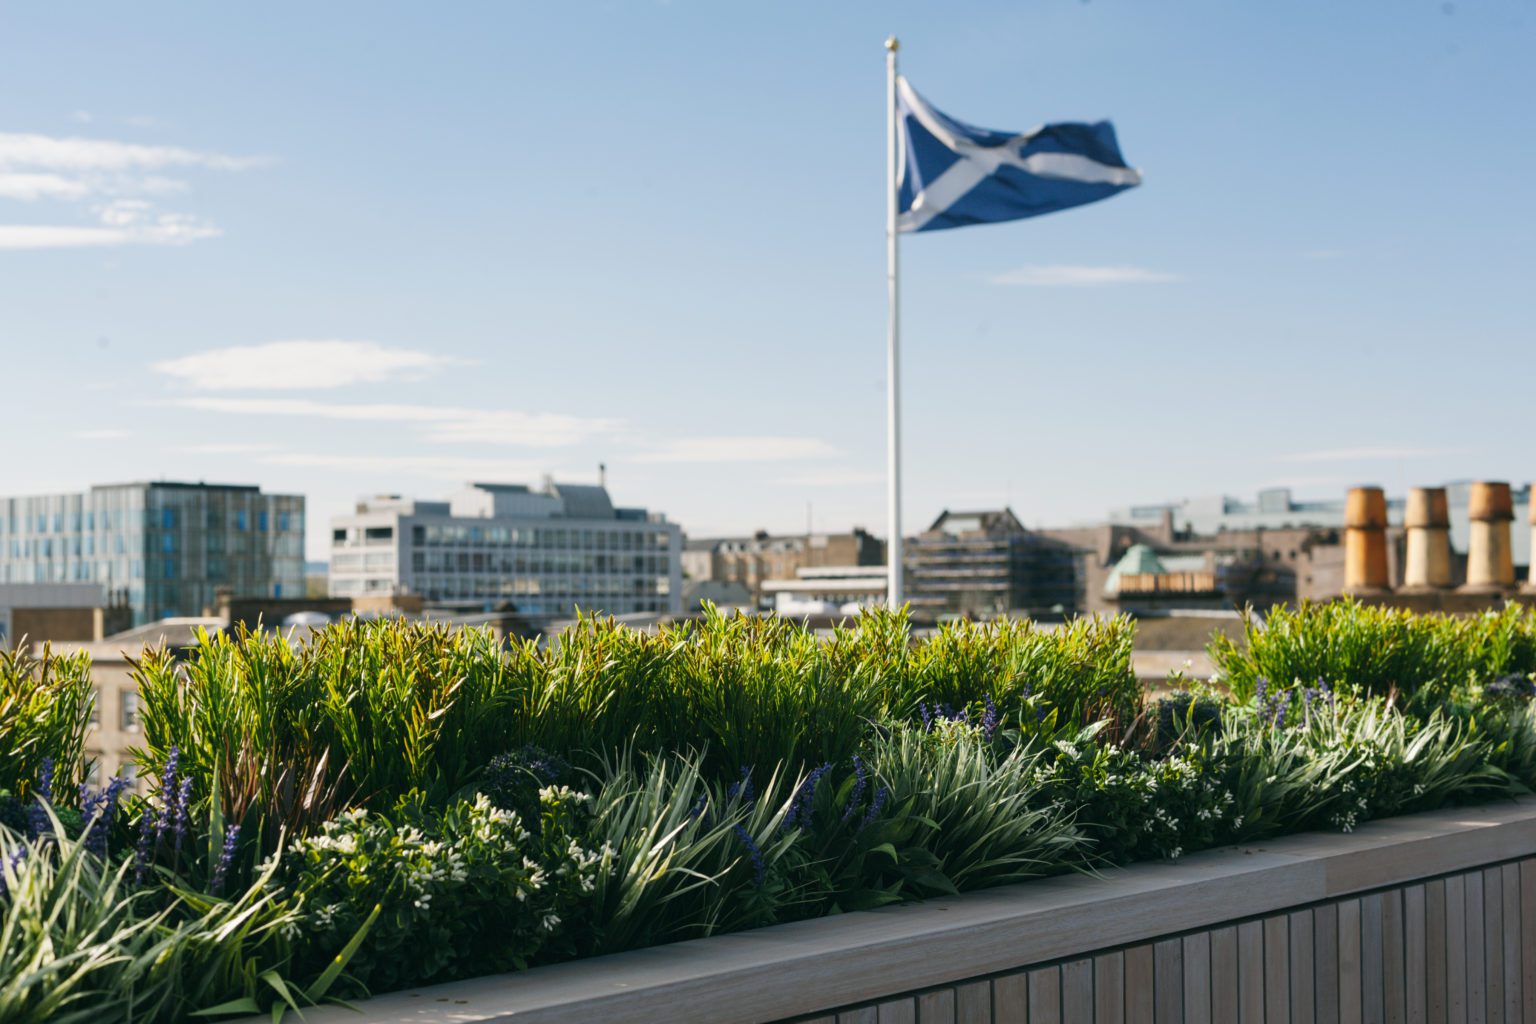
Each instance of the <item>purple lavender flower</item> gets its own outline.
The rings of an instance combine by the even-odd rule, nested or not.
[[[755,889],[761,889],[764,885],[766,874],[766,866],[761,849],[744,826],[736,825],[732,829],[737,837],[747,849],[753,866],[754,876],[753,884]]]
[[[20,844],[9,857],[7,865],[13,874],[28,855],[28,848]],[[3,873],[0,873],[0,896],[8,895],[8,886]]]
[[[861,832],[875,821],[884,806],[889,794],[888,789],[884,786],[879,786],[868,811],[862,820],[857,831]]]
[[[189,807],[192,784],[192,778],[182,779],[178,792],[173,815],[173,830],[174,838],[173,861],[179,861],[182,847],[187,836],[189,820]]]
[[[727,800],[735,800],[739,795],[743,802],[751,802],[754,798],[754,791],[751,779],[751,768],[743,766],[740,771],[740,779],[727,788]]]
[[[830,763],[825,763],[813,771],[803,780],[792,798],[790,809],[781,825],[781,830],[787,830],[797,824],[804,829],[809,829],[812,822],[812,811],[815,792],[818,782],[831,768]]]
[[[865,791],[867,783],[867,774],[862,760],[858,755],[854,755],[852,761],[854,769],[855,781],[849,799],[842,817],[844,823],[849,822],[857,812]]]
[[[119,801],[122,791],[128,787],[128,781],[120,776],[113,776],[105,789],[93,792],[83,782],[80,787],[80,798],[82,818],[85,823],[82,838],[87,849],[99,856],[105,856],[111,827],[116,818]]]
[[[923,725],[925,732],[931,730],[933,724],[931,715],[928,709],[926,702],[919,702],[918,709]]]
[[[29,838],[36,839],[51,832],[51,824],[46,808],[52,801],[53,794],[52,789],[54,777],[54,760],[50,757],[43,757],[38,780],[35,790],[34,800],[29,810],[28,823]]]
[[[174,810],[178,790],[179,758],[179,747],[173,745],[169,751],[161,778],[161,810],[156,826],[155,840],[157,847],[165,833],[174,823]]]
[[[220,855],[212,876],[210,888],[213,895],[220,895],[231,863],[233,858],[241,829],[240,824],[234,824],[229,826],[226,832]]]
[[[981,722],[981,728],[984,740],[990,741],[999,723],[997,708],[990,694],[984,696],[984,712]]]
[[[148,866],[161,831],[159,817],[151,804],[144,800],[141,810],[140,832],[135,851],[134,885],[142,885],[147,874]]]

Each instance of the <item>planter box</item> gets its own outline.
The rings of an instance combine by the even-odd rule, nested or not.
[[[1168,1022],[1536,1021],[1536,799],[1378,821],[1350,834],[1307,834],[1084,876],[1059,877],[957,897],[785,925],[392,994],[358,1003],[361,1014],[337,1006],[305,1013],[311,1024],[405,1024],[493,1022],[814,1022],[818,1024],[1055,1024],[1160,1024]]]

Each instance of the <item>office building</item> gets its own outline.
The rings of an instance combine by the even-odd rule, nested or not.
[[[263,493],[255,486],[172,482],[142,482],[92,487],[88,492],[0,499],[0,583],[93,583],[103,589],[107,606],[128,608],[134,626],[164,618],[200,614],[224,589],[238,597],[293,597],[303,594],[304,497]]]
[[[792,581],[802,569],[884,565],[885,547],[882,541],[859,527],[846,533],[818,533],[773,535],[764,530],[748,536],[687,539],[682,557],[684,575],[691,581],[710,580],[743,584],[757,608],[771,607],[776,595],[765,585],[770,581]]]
[[[420,501],[391,494],[359,501],[354,514],[333,518],[329,592],[336,597],[395,594],[419,594],[429,606],[473,610],[508,605],[527,617],[545,620],[573,616],[578,609],[615,615],[680,612],[682,533],[661,514],[635,508],[615,508],[604,486],[546,483],[537,491],[525,485],[472,483],[446,501]]]
[[[906,599],[917,616],[925,618],[966,617],[981,618],[1008,612],[1046,618],[1071,614],[1083,604],[1082,552],[1059,540],[1025,529],[1010,509],[974,512],[943,512],[925,532],[906,541],[904,560]]]

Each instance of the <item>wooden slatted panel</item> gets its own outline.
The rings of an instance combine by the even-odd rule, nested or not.
[[[1197,1024],[1285,1021],[1295,1024],[1451,1024],[1536,1023],[1536,857],[1285,913],[1002,976],[889,999],[876,1004],[799,1020],[799,1024]]]
[[[956,1019],[955,1006],[955,992],[951,987],[920,994],[917,998],[917,1024],[955,1024]]]
[[[1290,1002],[1289,921],[1288,915],[1278,915],[1264,920],[1264,957],[1265,1019],[1270,1022],[1291,1021]]]
[[[1182,976],[1184,1019],[1187,1024],[1211,1024],[1212,991],[1211,986],[1211,932],[1199,932],[1183,938]]]
[[[1029,1024],[1061,1024],[1061,972],[1057,966],[1029,971]]]
[[[1238,925],[1239,1024],[1261,1024],[1264,1020],[1263,922],[1253,921]]]
[[[1315,994],[1317,1024],[1339,1024],[1340,1000],[1339,996],[1338,919],[1338,904],[1326,904],[1313,909],[1316,975]]]
[[[1353,899],[1337,903],[1338,919],[1338,966],[1339,1018],[1340,1024],[1362,1024],[1361,923],[1361,901]]]
[[[1296,1024],[1315,1024],[1316,1011],[1313,914],[1309,909],[1291,913],[1289,923],[1290,998],[1291,1020]]]
[[[1483,938],[1487,1008],[1486,1015],[1490,1024],[1505,1024],[1503,953],[1503,922],[1502,873],[1499,868],[1490,868],[1482,871],[1484,890],[1484,931]]]
[[[1154,946],[1154,1019],[1157,1024],[1181,1024],[1183,1017],[1183,984],[1182,941],[1177,938],[1158,942]]]
[[[1404,958],[1405,984],[1405,1019],[1408,1024],[1426,1024],[1427,1020],[1425,885],[1407,886],[1403,891]]]
[[[1021,972],[996,978],[992,982],[993,1024],[1028,1024],[1028,973]]]
[[[1382,919],[1383,898],[1380,893],[1363,896],[1359,902],[1361,935],[1360,944],[1361,1004],[1363,1024],[1385,1024]]]
[[[1230,926],[1212,930],[1210,951],[1211,963],[1211,1009],[1213,1021],[1224,1023],[1237,1020],[1239,1013],[1239,977],[1236,926]]]
[[[1522,1017],[1524,1021],[1536,1022],[1536,859],[1528,859],[1520,863],[1521,975],[1522,981]]]
[[[1064,963],[1061,968],[1061,993],[1062,1019],[1068,1022],[1093,1021],[1094,1011],[1093,959],[1084,959]]]
[[[1384,1020],[1389,1024],[1404,1024],[1407,1014],[1407,982],[1406,977],[1403,896],[1402,889],[1393,889],[1382,894],[1381,932],[1382,936],[1382,961]]]
[[[1094,972],[1095,999],[1093,1024],[1125,1024],[1125,959],[1123,953],[1117,951],[1099,956],[1095,959]]]
[[[1465,887],[1465,931],[1463,939],[1466,959],[1467,1019],[1470,1024],[1487,1024],[1487,986],[1484,921],[1485,912],[1482,871],[1472,871],[1463,876]]]
[[[956,1024],[992,1024],[991,986],[989,982],[980,981],[958,985],[955,989],[955,1016]]]
[[[1520,1024],[1523,1018],[1523,985],[1521,973],[1522,966],[1520,940],[1520,900],[1521,892],[1518,864],[1507,864],[1501,867],[1503,919],[1502,951],[1504,984],[1504,1019],[1511,1024]]]
[[[1130,948],[1124,951],[1125,967],[1126,1024],[1154,1024],[1154,965],[1153,948],[1150,944]]]
[[[1425,951],[1426,1020],[1431,1024],[1448,1024],[1447,999],[1446,887],[1443,879],[1437,879],[1425,883]]]
[[[1466,942],[1466,879],[1464,875],[1453,875],[1444,880],[1446,897],[1445,932],[1447,975],[1447,1020],[1456,1024],[1463,1024],[1468,1018],[1468,990]]]

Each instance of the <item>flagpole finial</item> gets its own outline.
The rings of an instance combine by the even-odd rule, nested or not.
[[[884,45],[886,50],[895,53],[899,48],[899,41],[895,36],[891,36],[886,39]]]

